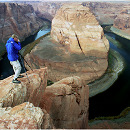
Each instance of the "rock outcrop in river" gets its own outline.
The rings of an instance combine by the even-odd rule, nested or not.
[[[29,54],[27,54],[25,58],[30,65],[34,68],[40,68],[43,66],[47,66],[49,72],[48,79],[55,82],[67,77],[74,76],[78,76],[85,80],[86,80],[87,83],[96,79],[103,75],[106,70],[108,66],[107,56],[108,56],[109,47],[109,43],[107,39],[105,38],[102,27],[100,26],[94,16],[90,11],[88,7],[84,7],[80,4],[75,4],[77,5],[64,5],[57,13],[55,17],[52,22],[52,26],[51,35],[46,37],[38,44],[35,47]]]
[[[15,3],[0,3],[0,42],[5,43],[8,38],[14,33],[18,35],[20,39],[22,39],[26,38],[26,37],[31,35],[35,32],[42,26],[43,26],[43,20],[37,17],[32,6],[30,5],[19,5]]]
[[[65,5],[58,10],[56,15],[52,21],[52,24],[51,35],[54,40],[65,46],[67,46],[70,52],[77,53],[81,54],[82,53],[87,56],[94,56],[98,57],[107,58],[107,53],[109,49],[109,45],[108,41],[105,37],[104,34],[103,29],[99,24],[95,17],[90,11],[88,7],[83,7],[83,6],[79,4],[80,5],[75,4],[71,5],[66,4],[68,5]]]

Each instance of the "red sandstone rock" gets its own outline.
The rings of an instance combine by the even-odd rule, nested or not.
[[[11,76],[5,79],[0,81],[0,106],[3,107],[13,107],[22,103],[26,101],[30,101],[29,102],[34,104],[34,106],[38,106],[40,102],[42,96],[47,84],[47,68],[41,68],[43,69],[35,70],[27,72],[30,83],[29,83],[27,78],[25,74],[24,73],[24,78],[19,79],[21,82],[21,84],[16,84],[12,83],[13,76]]]
[[[118,2],[120,3],[104,2],[83,2],[82,5],[89,7],[95,16],[97,20],[98,20],[100,24],[113,24],[115,19],[116,18],[119,13],[120,15],[120,11],[124,9],[128,9],[130,8],[130,4],[129,3],[125,3],[121,2],[123,3]],[[38,15],[40,17],[45,18],[51,21],[54,17],[57,11],[65,2],[46,2],[34,3],[30,2],[29,4],[31,4]],[[69,2],[70,6],[71,5],[75,4],[73,2]]]
[[[58,2],[42,2],[38,3],[40,2],[36,3],[31,3],[30,1],[30,3],[33,7],[38,17],[47,19],[51,21],[52,21],[52,20],[54,17],[58,9],[61,7],[62,3]]]
[[[119,13],[120,15],[120,11],[124,9],[128,9],[130,8],[130,4],[129,3],[121,2],[123,3],[117,2],[119,3],[115,2],[111,3],[113,2],[89,2],[89,3],[88,7],[89,6],[91,10],[94,14],[96,18],[99,22],[101,25],[106,24],[106,25],[113,24],[115,20],[115,19],[118,15]],[[86,1],[84,4],[85,6]]]
[[[41,129],[54,128],[51,122],[50,122],[51,120],[46,111],[42,112],[42,110],[40,108],[32,106],[34,105],[28,102],[25,103],[21,104],[12,108],[11,107],[1,108],[0,109],[0,129]]]
[[[69,77],[57,82],[50,86],[47,86],[47,87],[41,101],[40,106],[40,107],[44,109],[49,113],[51,118],[52,118],[54,126],[57,128],[73,129],[86,128],[87,128],[88,124],[88,114],[89,100],[88,102],[89,94],[89,90],[88,86],[84,84],[82,80],[78,77],[74,76],[75,77]]]
[[[28,54],[27,54],[25,58],[32,68],[40,68],[44,66],[48,67],[48,73],[49,71],[48,79],[54,82],[70,76],[78,76],[85,80],[86,82],[87,83],[93,81],[103,75],[106,70],[108,66],[107,57],[109,48],[109,44],[107,39],[104,36],[103,30],[102,29],[95,18],[87,7],[83,7],[82,5],[76,5],[70,6],[70,7],[65,5],[58,11],[59,13],[55,16],[54,21],[52,24],[52,32],[51,30],[52,37],[49,36],[44,38],[40,43],[36,45],[32,51]],[[79,21],[77,15],[81,13]],[[70,26],[69,24],[70,22],[74,23]],[[58,40],[59,39],[60,40],[56,42],[52,39]],[[78,7],[78,10],[75,9],[75,7]],[[89,29],[90,30],[88,35],[87,33]],[[84,31],[85,35],[82,35]],[[65,18],[67,17],[68,19]]]
[[[5,43],[8,38],[14,33],[18,35],[20,39],[23,39],[28,36],[32,34],[38,30],[43,24],[43,21],[37,17],[32,6],[30,5],[19,5],[15,3],[0,3],[0,35],[0,42]]]
[[[86,55],[87,56],[95,56],[105,58],[107,58],[107,54],[109,49],[109,43],[107,39],[105,38],[104,33],[102,28],[99,24],[94,15],[91,13],[89,8],[81,5],[82,4],[72,4],[74,5],[65,4],[58,10],[52,22],[51,36],[54,40],[63,45],[67,46],[69,50],[70,51],[74,53],[82,53]]]
[[[84,7],[81,5],[74,5],[70,7],[66,6],[63,6],[59,11],[59,12],[54,19],[54,21],[52,25],[52,37],[48,36],[41,40],[39,44],[37,44],[29,54],[27,54],[25,58],[32,68],[40,68],[44,66],[48,67],[48,79],[54,82],[58,81],[64,78],[72,76],[78,76],[85,80],[86,82],[87,83],[93,81],[103,75],[106,70],[108,66],[107,56],[108,56],[109,45],[108,41],[104,36],[103,30],[102,29],[95,18],[87,7]],[[77,15],[81,13],[79,21]],[[70,22],[74,23],[70,26],[69,24]],[[55,38],[55,40],[59,39],[59,42],[54,41]],[[87,33],[89,29],[90,30],[88,35]],[[84,31],[85,35],[82,35]],[[78,10],[76,9],[77,7],[78,6]],[[79,24],[80,22],[80,26],[79,28]],[[65,13],[66,17],[64,15]],[[68,19],[65,18],[67,17]],[[91,33],[91,38],[90,36]]]
[[[74,54],[69,52],[64,46],[57,44],[53,43],[49,35],[48,37],[46,37],[38,44],[37,44],[31,52],[25,56],[26,61],[27,61],[32,68],[37,68],[47,67],[48,69],[48,79],[54,82],[58,81],[64,78],[72,76],[78,76],[85,80],[86,82],[87,83],[91,81],[93,81],[103,75],[106,69],[108,64],[107,59],[101,58],[100,57],[86,56],[82,54]],[[29,69],[27,65],[26,67],[28,69]],[[91,56],[91,53],[90,54]]]

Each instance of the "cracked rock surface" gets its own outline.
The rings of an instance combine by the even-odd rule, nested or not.
[[[57,82],[50,86],[47,86],[44,94],[42,98],[42,100],[40,104],[40,107],[46,110],[49,114],[53,121],[54,126],[57,128],[64,128],[68,129],[72,128],[74,129],[83,128],[87,128],[88,126],[88,118],[89,96],[89,87],[82,81],[80,77],[76,76],[72,77],[68,77],[61,80]]]
[[[48,79],[54,82],[58,81],[64,78],[74,76],[78,76],[80,77],[88,83],[97,79],[104,74],[108,66],[108,59],[109,43],[107,39],[105,38],[102,27],[100,26],[95,17],[90,11],[88,7],[85,7],[79,4],[74,4],[72,5],[65,5],[60,8],[52,21],[52,26],[51,35],[48,36],[44,38],[33,48],[31,52],[27,54],[25,58],[27,62],[31,65],[32,68],[37,68],[48,67]]]

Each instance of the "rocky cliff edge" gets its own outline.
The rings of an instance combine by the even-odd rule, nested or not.
[[[43,68],[39,69],[36,69],[32,71],[27,72],[30,83],[29,83],[27,78],[25,74],[23,74],[24,78],[19,79],[21,82],[21,84],[16,84],[12,83],[13,76],[11,76],[5,79],[0,81],[0,129],[40,129],[67,128],[87,128],[88,126],[88,114],[89,100],[88,102],[89,96],[89,90],[88,86],[83,83],[85,82],[81,80],[80,77],[75,76],[73,77],[68,77],[50,86],[47,86],[47,77],[48,73],[47,68]]]

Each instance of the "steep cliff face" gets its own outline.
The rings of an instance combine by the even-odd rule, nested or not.
[[[83,82],[80,77],[75,76],[73,77],[68,77],[57,82],[50,86],[47,86],[47,87],[41,101],[40,106],[42,108],[46,110],[50,115],[56,128],[77,129],[89,128],[88,127],[88,119],[89,97],[89,88],[86,84],[85,86],[84,80]]]
[[[58,9],[61,7],[62,3],[58,2],[42,2],[38,3],[40,2],[36,3],[33,3],[29,2],[29,5],[30,3],[33,7],[38,17],[47,19],[51,21],[52,21],[52,20],[54,17]]]
[[[18,35],[21,38],[19,39],[23,39],[28,36],[32,34],[38,30],[43,24],[43,21],[37,17],[32,6],[30,5],[19,5],[15,3],[0,3],[0,42],[5,43],[8,38],[14,33]]]
[[[0,107],[13,107],[22,103],[26,101],[28,101],[32,103],[36,106],[39,106],[41,99],[40,97],[42,96],[47,85],[47,68],[43,68],[39,70],[35,70],[28,72],[28,77],[30,81],[30,84],[25,74],[24,73],[24,77],[22,79],[18,79],[21,81],[21,84],[16,84],[12,83],[13,76],[11,76],[5,79],[0,81]]]
[[[11,82],[13,78],[13,76],[11,76],[5,79],[0,81],[0,129],[45,129],[54,128],[54,126],[52,122],[52,120],[46,110],[42,109],[38,107],[41,101],[43,94],[45,91],[47,84],[47,68],[42,68],[42,69],[30,71],[31,72],[27,72],[30,83],[29,82],[25,74],[23,74],[24,76],[23,78],[19,79],[21,82],[21,84],[15,84]]]

